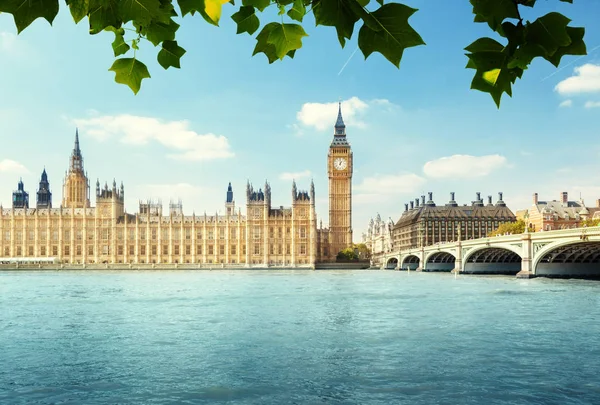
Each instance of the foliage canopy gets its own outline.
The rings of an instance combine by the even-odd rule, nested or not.
[[[525,232],[526,225],[524,220],[520,219],[515,222],[509,222],[501,224],[496,230],[489,233],[488,236],[493,236],[509,234],[521,234]]]
[[[302,46],[302,39],[307,36],[302,24],[306,15],[312,12],[317,25],[334,27],[341,46],[351,39],[358,23],[358,45],[366,59],[376,51],[398,68],[405,49],[426,44],[407,21],[417,10],[400,3],[384,4],[385,0],[244,0],[210,0],[64,0],[76,24],[87,17],[91,36],[106,30],[114,33],[113,50],[116,59],[109,70],[115,71],[115,81],[127,85],[136,95],[144,78],[149,78],[150,74],[145,64],[136,58],[136,53],[143,39],[158,48],[157,60],[164,69],[180,67],[180,60],[186,51],[177,44],[176,33],[184,16],[198,14],[208,23],[217,26],[225,9],[238,8],[231,16],[237,27],[237,34],[254,35],[262,25],[259,14],[271,7],[277,8],[279,21],[266,21],[256,36],[256,44],[252,55],[263,53],[270,63],[293,56]],[[523,7],[534,7],[537,0],[470,0],[475,23],[486,23],[499,40],[487,37],[479,38],[466,47],[468,62],[466,67],[475,71],[470,88],[489,93],[499,108],[502,93],[512,96],[512,86],[535,58],[543,58],[557,67],[564,55],[585,55],[584,28],[568,26],[570,19],[554,11],[531,21],[523,21],[520,12]],[[0,12],[12,14],[18,33],[22,31],[38,18],[46,19],[51,25],[59,10],[59,0],[0,0]],[[571,3],[573,0],[550,0]]]

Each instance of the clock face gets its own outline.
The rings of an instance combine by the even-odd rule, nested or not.
[[[344,170],[347,166],[347,162],[345,158],[336,158],[333,163],[334,168],[337,170]]]

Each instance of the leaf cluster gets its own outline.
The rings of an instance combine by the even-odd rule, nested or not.
[[[559,13],[552,12],[540,17],[532,22],[522,20],[520,12],[521,7],[534,7],[536,0],[471,0],[476,23],[488,23],[491,30],[498,34],[503,43],[488,37],[478,39],[465,48],[468,59],[467,68],[476,70],[470,88],[489,93],[499,108],[503,92],[512,97],[512,86],[536,58],[545,59],[557,67],[564,55],[586,55],[586,47],[583,40],[585,28],[568,26],[571,20]],[[572,3],[572,0],[559,0],[559,1]]]
[[[358,23],[358,45],[365,59],[377,51],[399,69],[404,49],[426,44],[407,21],[417,10],[400,3],[386,3],[381,0],[238,0],[237,10],[230,16],[237,26],[237,34],[257,35],[253,55],[263,53],[270,64],[286,57],[293,58],[307,34],[302,24],[307,14],[313,13],[316,25],[333,27],[342,48],[352,38]],[[563,55],[582,55],[586,53],[583,28],[569,26],[570,19],[559,13],[549,13],[532,22],[521,20],[520,11],[521,7],[534,7],[536,0],[471,0],[475,23],[486,23],[502,42],[487,37],[478,39],[467,47],[468,68],[476,70],[470,88],[489,93],[499,107],[502,93],[512,94],[512,86],[529,66],[535,58],[544,58],[557,67]],[[164,69],[180,67],[180,61],[186,51],[177,42],[176,36],[182,17],[199,15],[210,24],[218,27],[225,5],[236,7],[235,0],[64,0],[76,24],[87,17],[91,36],[107,30],[114,34],[112,49],[116,59],[109,70],[115,72],[115,82],[126,84],[135,94],[139,91],[143,79],[151,77],[146,65],[137,58],[136,52],[144,41],[158,48],[157,61]],[[0,0],[0,12],[12,14],[19,34],[38,18],[46,19],[51,25],[59,9],[59,0]],[[276,7],[278,21],[267,21],[261,26],[259,15],[272,6]],[[571,3],[573,0],[557,0]]]
[[[520,219],[515,222],[509,222],[499,225],[497,229],[489,233],[488,236],[495,236],[509,234],[521,234],[525,232],[526,224],[524,220]]]

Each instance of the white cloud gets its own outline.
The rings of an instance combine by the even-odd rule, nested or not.
[[[559,107],[571,107],[572,105],[573,104],[571,99],[567,99],[569,100],[565,100],[559,104]]]
[[[155,118],[129,115],[125,114],[116,116],[93,116],[89,118],[77,119],[72,120],[84,133],[101,141],[115,136],[123,143],[134,145],[145,145],[152,141],[156,142],[175,152],[167,154],[168,158],[179,160],[207,160],[233,157],[234,153],[230,149],[229,141],[225,136],[212,134],[199,134],[189,128],[189,121],[170,121],[164,122]]]
[[[496,155],[475,156],[467,155],[454,155],[449,157],[445,157],[425,163],[423,170],[428,177],[439,178],[470,178],[486,176],[496,169],[507,166],[507,160],[504,156]]]
[[[16,161],[8,159],[5,159],[0,161],[0,172],[13,173],[27,173],[29,172],[27,168],[22,164]]]
[[[574,69],[575,75],[572,76],[558,83],[555,88],[557,92],[564,95],[571,94],[589,93],[600,92],[600,65],[586,64]]]
[[[15,46],[16,39],[16,35],[6,32],[0,32],[0,51],[5,51],[7,52],[13,50]]]
[[[319,131],[323,131],[328,129],[332,129],[336,121],[338,110],[338,102],[326,103],[309,103],[302,104],[301,110],[296,115],[297,119],[303,126],[312,127]],[[368,102],[363,101],[357,97],[353,97],[342,102],[342,112],[345,124],[356,127],[365,129],[366,125],[360,118],[365,112],[369,108],[370,104],[377,105],[381,105],[389,102],[386,100],[375,100]]]
[[[584,108],[600,108],[600,101],[592,102],[594,101],[587,101],[584,106],[586,107]]]
[[[291,181],[291,180],[298,179],[311,176],[311,171],[309,170],[303,170],[305,171],[297,172],[285,172],[280,174],[279,179]]]

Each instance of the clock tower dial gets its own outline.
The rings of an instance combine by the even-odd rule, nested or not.
[[[329,259],[334,260],[338,252],[352,245],[352,197],[351,199],[352,188],[353,154],[350,145],[346,137],[346,128],[342,116],[340,102],[337,120],[335,124],[333,140],[330,145],[328,156],[329,198],[329,222],[330,244]]]

